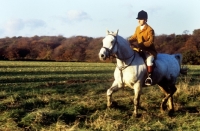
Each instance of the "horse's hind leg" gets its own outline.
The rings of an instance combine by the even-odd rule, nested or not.
[[[170,112],[174,112],[174,106],[173,99],[173,95],[176,91],[177,89],[174,84],[170,86],[170,90],[171,98],[170,96],[168,101],[169,105],[169,108]]]
[[[111,107],[112,105],[112,93],[117,91],[118,89],[118,84],[115,80],[112,85],[107,91],[107,107]]]
[[[167,109],[167,105],[166,104],[168,100],[169,95],[164,87],[159,85],[159,89],[160,88],[163,93],[164,91],[165,96],[166,97],[162,99],[161,106],[161,110],[163,111]]]
[[[168,101],[169,107],[170,112],[172,112],[174,111],[173,97],[173,95],[176,91],[176,88],[174,84],[170,86],[169,87],[166,83],[166,85],[162,84],[159,84],[160,89],[164,92],[165,96],[166,97],[162,100],[161,107],[162,112],[163,111],[167,109],[167,105],[166,105]]]

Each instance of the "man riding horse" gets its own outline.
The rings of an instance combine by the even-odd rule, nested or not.
[[[155,34],[153,29],[147,24],[148,15],[147,12],[146,12],[142,10],[142,11],[139,12],[137,17],[139,24],[136,29],[134,34],[128,39],[129,43],[131,43],[137,40],[138,44],[137,43],[136,47],[139,52],[141,51],[145,52],[146,60],[148,75],[147,79],[145,81],[145,85],[151,85],[152,83],[151,74],[153,70],[153,62],[157,55],[157,51],[155,49],[154,42],[154,38]]]

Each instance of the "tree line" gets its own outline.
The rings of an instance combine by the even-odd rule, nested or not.
[[[80,62],[78,61],[85,62],[99,62],[98,53],[102,45],[102,41],[103,37],[95,38],[84,36],[75,36],[67,38],[62,36],[36,36],[30,37],[14,37],[10,38],[8,37],[0,39],[0,60],[33,60],[56,61],[75,61]],[[164,34],[155,36],[155,47],[159,53],[169,53],[167,54],[181,53],[183,56],[183,64],[187,64],[200,65],[200,29],[195,29],[192,34],[183,33],[182,35],[171,34],[169,35]]]

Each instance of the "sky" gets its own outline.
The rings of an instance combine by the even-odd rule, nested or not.
[[[138,25],[138,21],[136,18],[139,11],[143,10],[148,13],[148,23],[154,30],[156,35],[160,35],[164,34],[169,35],[174,33],[177,34],[182,34],[186,29],[188,34],[192,34],[195,29],[200,29],[200,19],[199,15],[200,11],[200,0],[130,0],[0,0],[0,38],[8,37],[21,36],[25,37],[40,36],[59,36],[70,37],[77,36],[100,37],[104,37],[106,34],[106,30],[113,31],[119,30],[118,34],[124,37],[128,37],[132,35]]]

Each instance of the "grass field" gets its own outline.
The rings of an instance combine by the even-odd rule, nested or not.
[[[111,63],[80,63],[74,62],[70,63],[66,62],[32,62],[10,61],[0,61],[0,130],[5,131],[11,131],[15,130],[19,131],[30,130],[55,131],[102,131],[122,131],[145,130],[174,130],[178,131],[187,130],[200,130],[200,66],[189,66],[189,71],[187,76],[179,76],[177,83],[177,87],[178,89],[174,96],[175,108],[175,112],[173,116],[168,116],[166,112],[160,112],[160,104],[164,95],[157,86],[153,86],[144,88],[141,98],[141,108],[139,111],[142,117],[136,118],[132,116],[133,108],[133,91],[129,87],[119,91],[112,95],[119,105],[116,108],[106,109],[106,91],[112,83],[113,79],[113,73],[115,65]]]

